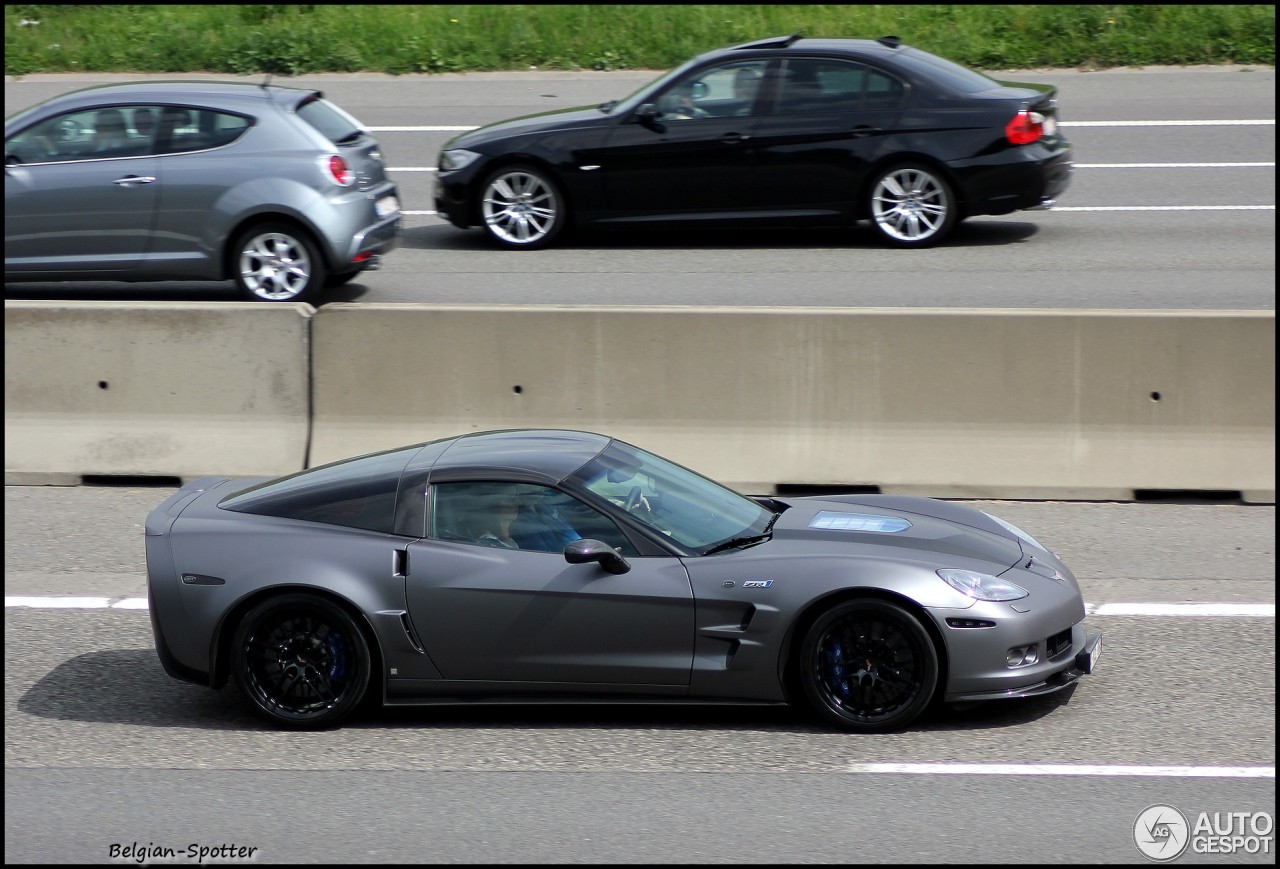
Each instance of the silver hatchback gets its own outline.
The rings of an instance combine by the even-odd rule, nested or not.
[[[94,87],[59,96],[14,114],[5,121],[5,282],[232,280],[249,299],[276,302],[305,301],[378,265],[381,256],[399,244],[401,211],[395,184],[388,179],[378,141],[354,118],[314,90],[245,83],[186,81],[126,83]]]

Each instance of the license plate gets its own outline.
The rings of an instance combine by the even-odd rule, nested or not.
[[[1091,652],[1089,658],[1089,673],[1095,672],[1102,649],[1102,640],[1100,636],[1097,642]]]
[[[390,195],[376,200],[375,205],[376,212],[379,217],[384,218],[400,212],[400,204],[396,196]]]

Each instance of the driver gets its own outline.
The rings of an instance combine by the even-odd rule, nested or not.
[[[709,113],[695,105],[694,98],[694,90],[695,82],[687,81],[681,83],[671,90],[663,99],[664,110],[663,111],[663,120],[683,120],[709,117]]]

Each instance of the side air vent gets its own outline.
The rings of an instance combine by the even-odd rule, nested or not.
[[[400,617],[402,626],[410,643],[418,653],[424,653],[425,651],[413,628],[407,612],[401,612]]]
[[[756,606],[752,603],[745,611],[739,628],[744,632],[748,630],[750,624],[757,610]]]

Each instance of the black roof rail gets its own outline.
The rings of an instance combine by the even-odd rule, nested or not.
[[[880,44],[890,48],[898,48],[902,43],[900,37],[893,35],[879,37],[876,41]]]
[[[755,41],[734,46],[730,50],[743,50],[773,48],[787,48],[803,37],[801,33],[795,33],[788,36],[774,37]]]

